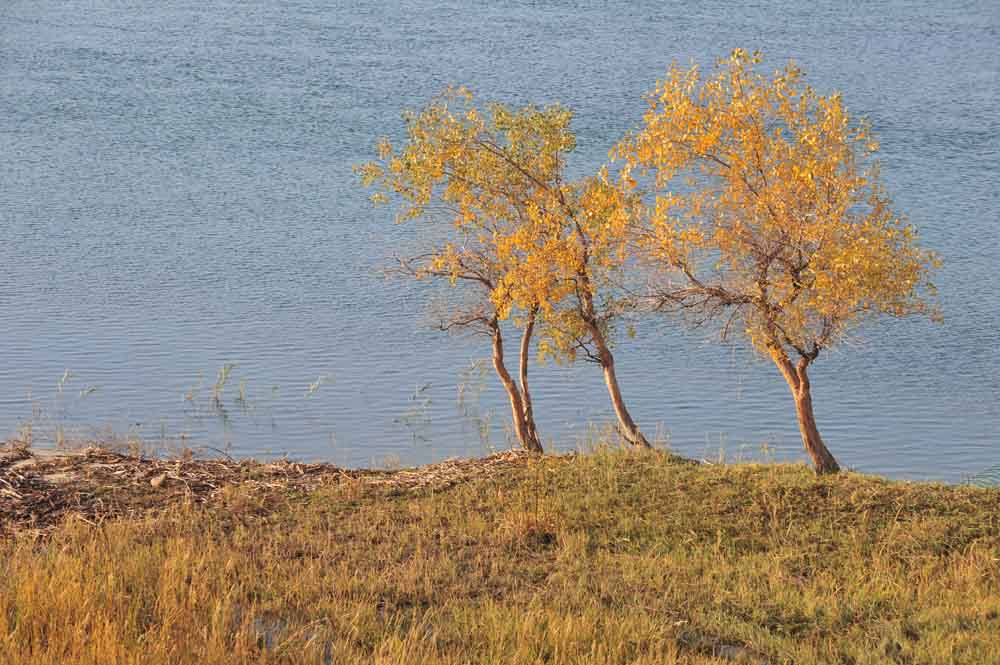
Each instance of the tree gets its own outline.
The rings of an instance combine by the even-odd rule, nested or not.
[[[614,148],[613,155],[625,161],[620,180],[636,192],[645,181],[647,210],[639,235],[648,257],[662,269],[654,294],[658,309],[684,312],[701,323],[724,313],[723,336],[734,328],[745,333],[754,346],[773,360],[793,394],[802,441],[820,474],[839,471],[839,465],[824,443],[815,422],[808,369],[824,349],[832,347],[860,323],[880,313],[900,317],[915,314],[938,316],[929,275],[940,263],[934,254],[918,247],[916,231],[891,209],[891,202],[880,181],[875,142],[866,122],[852,121],[838,94],[820,96],[804,83],[802,72],[792,63],[769,78],[754,71],[761,56],[737,49],[704,81],[696,65],[686,69],[674,65],[652,93],[642,126]]]
[[[494,364],[511,400],[516,431],[524,420],[525,446],[534,447],[531,433],[535,431],[527,382],[528,353],[536,322],[541,324],[542,353],[572,361],[580,350],[601,366],[623,435],[637,445],[649,446],[626,409],[618,386],[610,340],[611,322],[617,313],[608,291],[610,274],[624,261],[628,210],[637,200],[609,181],[606,174],[577,181],[565,180],[566,157],[575,147],[570,111],[557,104],[540,109],[530,105],[517,111],[495,102],[480,110],[465,89],[450,90],[420,113],[405,113],[408,132],[407,144],[397,153],[387,141],[381,143],[379,161],[360,166],[363,182],[380,187],[373,199],[382,203],[394,197],[403,201],[399,220],[428,219],[441,236],[450,238],[422,256],[401,263],[415,277],[432,276],[479,286],[480,300],[450,318],[449,326],[477,325],[491,331],[494,342]],[[520,390],[504,368],[499,323],[517,312],[524,331],[520,351]]]
[[[398,152],[385,138],[379,143],[379,159],[357,167],[364,185],[378,188],[371,198],[377,203],[400,202],[397,222],[421,219],[429,224],[422,235],[432,247],[416,256],[399,257],[396,271],[419,279],[436,278],[453,287],[466,287],[464,300],[456,302],[442,319],[442,330],[467,329],[488,334],[492,341],[493,366],[510,399],[515,435],[525,449],[542,452],[528,386],[528,364],[539,304],[512,297],[512,271],[520,257],[511,238],[519,232],[531,202],[533,186],[527,186],[524,171],[541,181],[551,181],[561,164],[553,154],[571,147],[572,137],[563,134],[569,118],[560,108],[541,110],[530,107],[514,113],[499,105],[492,105],[486,114],[477,109],[466,89],[450,90],[419,112],[406,112],[407,142]],[[501,322],[511,317],[514,310],[520,310],[519,322],[523,328],[519,352],[519,385],[506,368]]]
[[[630,444],[644,448],[651,447],[626,407],[618,382],[612,348],[615,322],[630,303],[619,296],[621,279],[628,277],[630,225],[641,200],[610,180],[605,169],[596,176],[548,188],[544,205],[530,220],[526,232],[519,239],[528,259],[519,263],[515,274],[531,300],[539,302],[544,313],[545,331],[541,346],[543,355],[572,361],[581,356],[601,367],[620,433]]]

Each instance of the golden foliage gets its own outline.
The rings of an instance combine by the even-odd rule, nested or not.
[[[610,181],[606,172],[573,182],[564,178],[566,156],[575,148],[576,139],[570,128],[572,113],[558,104],[514,110],[498,102],[479,109],[467,89],[449,89],[420,112],[406,112],[407,138],[404,146],[396,150],[385,138],[378,144],[378,160],[356,167],[364,184],[376,187],[374,202],[400,201],[397,221],[424,219],[439,229],[426,235],[438,243],[417,261],[407,263],[413,275],[448,277],[453,285],[459,280],[477,281],[489,294],[484,304],[498,319],[508,319],[513,311],[539,309],[542,319],[543,355],[572,360],[576,351],[596,331],[606,329],[607,312],[597,310],[593,300],[627,259],[628,228],[639,199]]]
[[[506,319],[517,304],[531,306],[533,293],[524,288],[523,275],[536,272],[535,279],[545,280],[548,269],[525,251],[532,241],[530,225],[544,225],[550,190],[559,188],[566,153],[573,149],[575,140],[568,128],[572,114],[557,104],[543,109],[528,107],[515,111],[497,102],[479,110],[468,90],[459,88],[449,90],[421,111],[404,113],[408,136],[405,145],[397,150],[385,138],[378,143],[378,160],[356,167],[364,185],[376,186],[375,203],[387,203],[394,198],[401,203],[397,216],[399,223],[420,218],[436,226],[425,235],[435,244],[428,253],[410,263],[415,277],[436,276],[449,278],[453,286],[459,280],[471,280],[486,288],[487,304],[499,318]]]
[[[917,246],[917,232],[892,210],[873,155],[879,149],[866,122],[852,120],[838,93],[824,97],[805,84],[801,70],[791,63],[768,78],[755,70],[761,55],[737,49],[707,78],[696,67],[672,66],[650,95],[643,125],[612,150],[612,157],[624,160],[620,180],[629,189],[638,190],[640,180],[649,181],[652,196],[642,234],[643,246],[658,263],[681,275],[682,287],[665,287],[660,296],[680,307],[714,312],[730,307],[755,346],[769,353],[783,347],[811,358],[870,314],[938,314],[926,297],[935,293],[928,274],[940,264],[936,255]]]

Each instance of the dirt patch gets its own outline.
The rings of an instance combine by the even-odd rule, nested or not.
[[[270,494],[292,490],[309,491],[321,486],[349,482],[362,483],[401,493],[430,489],[441,490],[472,479],[504,475],[528,462],[532,455],[523,451],[513,450],[478,459],[449,461],[417,468],[391,471],[346,469],[323,463],[306,464],[287,460],[264,462],[248,460],[187,458],[177,459],[157,459],[124,454],[93,445],[70,453],[50,453],[10,442],[0,445],[0,538],[26,531],[46,532],[71,514],[95,523],[105,519],[139,514],[160,510],[174,502],[185,500],[204,503],[216,500],[226,488],[236,486],[249,491]]]

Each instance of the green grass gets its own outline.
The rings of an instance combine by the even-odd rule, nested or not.
[[[730,663],[1000,663],[1000,490],[895,482],[854,474],[820,478],[801,465],[694,466],[664,456],[602,451],[589,455],[537,458],[502,478],[474,480],[441,492],[401,493],[352,481],[306,493],[252,494],[233,487],[207,506],[178,505],[156,514],[92,525],[73,519],[45,538],[22,535],[0,544],[0,663]]]

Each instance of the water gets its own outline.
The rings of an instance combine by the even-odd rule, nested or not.
[[[393,251],[413,244],[415,228],[394,226],[384,210],[371,210],[349,167],[372,156],[377,135],[400,136],[400,110],[421,104],[449,83],[464,83],[483,96],[513,103],[561,101],[575,109],[579,149],[570,166],[577,175],[595,169],[614,140],[640,119],[642,95],[673,60],[709,63],[735,46],[762,49],[773,68],[794,57],[820,91],[840,89],[851,110],[871,117],[883,145],[884,174],[897,203],[947,261],[937,280],[947,322],[887,321],[868,328],[842,350],[821,357],[812,373],[819,425],[844,465],[896,477],[960,480],[1000,461],[997,341],[1000,307],[997,179],[1000,174],[1000,13],[994,3],[763,3],[734,10],[726,3],[550,3],[500,2],[474,9],[465,3],[333,4],[307,0],[280,3],[46,2],[7,0],[0,13],[0,435],[12,435],[29,419],[49,438],[59,426],[80,436],[108,428],[153,439],[183,436],[242,455],[287,455],[346,464],[416,463],[506,446],[507,407],[492,372],[480,378],[472,364],[489,353],[482,339],[447,337],[430,329],[423,289],[385,281],[377,270]],[[619,348],[619,374],[629,407],[648,432],[660,425],[676,451],[694,456],[802,458],[790,397],[775,369],[741,347],[719,347],[708,332],[683,333],[651,320]],[[538,425],[554,447],[571,448],[610,415],[596,367],[533,369]],[[238,363],[221,397],[229,418],[220,418],[209,397],[216,374],[226,362]],[[247,409],[236,402],[239,379],[245,379]]]

